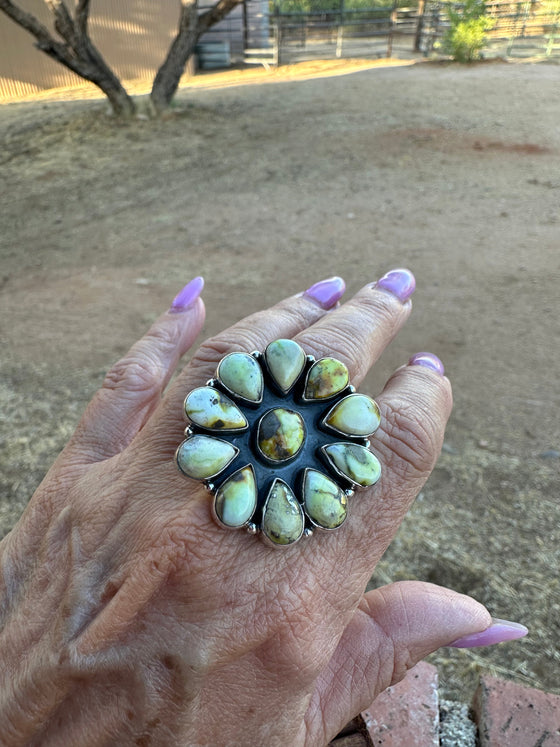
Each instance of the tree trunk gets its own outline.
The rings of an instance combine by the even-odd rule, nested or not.
[[[155,77],[150,98],[156,113],[160,113],[168,107],[178,87],[180,79],[201,35],[227,15],[241,0],[219,0],[204,13],[198,14],[198,0],[181,0],[181,12],[178,31],[165,60]]]
[[[180,0],[182,5],[178,31],[174,40],[163,63],[156,74],[153,84],[150,98],[155,111],[159,113],[168,107],[176,91],[188,60],[194,52],[200,34],[198,26],[198,0]]]

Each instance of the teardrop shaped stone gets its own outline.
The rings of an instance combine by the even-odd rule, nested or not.
[[[302,508],[289,486],[277,477],[268,494],[263,511],[262,530],[265,536],[276,545],[285,546],[293,543],[299,540],[303,533],[304,527],[304,516]]]
[[[239,452],[238,448],[227,442],[210,436],[196,435],[182,442],[176,452],[176,461],[179,468],[185,475],[194,479],[203,480],[214,477],[224,470],[233,460]]]
[[[349,443],[333,443],[323,447],[324,452],[336,470],[355,484],[364,487],[371,486],[377,482],[381,475],[381,466],[378,458],[365,447],[359,444]]]
[[[329,357],[325,357],[314,363],[310,369],[307,376],[304,394],[305,399],[326,399],[333,396],[346,388],[349,382],[349,375],[347,367],[341,362],[336,359]]]
[[[265,351],[265,360],[270,374],[276,384],[283,393],[287,393],[299,378],[305,366],[306,358],[305,352],[297,342],[289,339],[278,339],[268,345]]]
[[[369,396],[358,393],[354,393],[345,397],[333,406],[323,420],[324,424],[343,434],[351,436],[369,436],[376,431],[380,423],[380,412],[377,403]]]
[[[246,418],[237,406],[226,396],[212,387],[198,387],[191,391],[187,397],[184,405],[186,414],[193,423],[207,429],[218,430],[244,430],[248,425]]]
[[[218,489],[215,496],[214,508],[216,515],[221,523],[231,528],[237,528],[245,525],[251,518],[255,510],[257,502],[257,488],[255,474],[250,464],[230,475]]]
[[[254,357],[246,353],[236,352],[225,356],[220,362],[217,371],[217,377],[231,393],[251,402],[258,403],[262,401],[264,384],[261,367]]]
[[[305,473],[303,489],[303,495],[305,511],[314,524],[326,529],[335,529],[343,523],[347,515],[347,497],[343,490],[330,478],[318,471],[308,468]]]

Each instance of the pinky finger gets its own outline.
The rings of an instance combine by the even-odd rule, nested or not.
[[[182,355],[192,346],[202,327],[205,316],[204,304],[199,297],[204,285],[203,278],[197,277],[182,289],[167,312],[159,317],[145,335],[131,347],[128,353],[109,370],[102,385],[88,406],[73,436],[65,450],[65,456],[71,456],[73,463],[85,464],[101,461],[119,453],[128,445],[143,426],[159,402],[162,392],[168,383]]]

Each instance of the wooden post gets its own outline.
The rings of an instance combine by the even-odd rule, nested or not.
[[[387,58],[391,58],[392,55],[393,37],[394,30],[396,26],[397,18],[398,0],[395,0],[391,13],[390,18],[390,28],[388,38],[387,54]]]
[[[243,42],[243,52],[245,53],[249,45],[249,26],[248,19],[247,0],[243,0],[242,4]]]
[[[276,4],[274,8],[273,23],[274,36],[273,57],[273,63],[276,68],[280,65],[281,52],[280,48],[281,44],[280,17],[279,10]]]
[[[419,0],[418,7],[418,16],[413,49],[414,52],[420,52],[424,25],[424,16],[426,8],[426,0]]]
[[[340,0],[340,11],[338,29],[337,37],[336,56],[339,59],[342,55],[343,28],[344,26],[344,4],[345,0]]]

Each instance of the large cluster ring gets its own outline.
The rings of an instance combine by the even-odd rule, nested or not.
[[[289,339],[279,339],[269,344],[263,353],[232,352],[220,361],[214,379],[188,393],[183,408],[190,422],[175,455],[177,467],[187,477],[204,482],[213,495],[213,516],[221,526],[232,529],[245,528],[274,547],[287,547],[317,529],[331,531],[340,527],[347,517],[348,501],[356,489],[372,486],[381,476],[379,459],[369,450],[368,438],[380,425],[379,407],[371,397],[358,392],[350,385],[347,367],[335,358],[325,357],[318,360],[306,355],[299,343]]]

